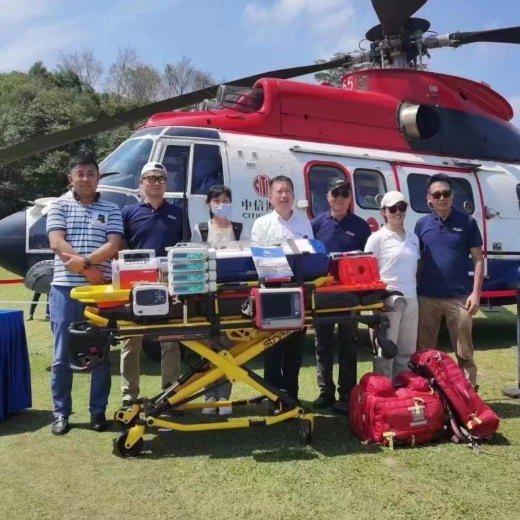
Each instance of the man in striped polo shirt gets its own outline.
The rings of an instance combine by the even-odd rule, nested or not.
[[[72,406],[72,372],[69,366],[70,361],[68,328],[71,322],[83,320],[84,305],[69,296],[73,287],[111,283],[111,260],[121,248],[123,232],[122,216],[119,207],[113,203],[100,199],[96,190],[100,179],[98,165],[91,156],[78,156],[71,160],[68,178],[73,188],[72,197],[68,194],[61,197],[51,204],[47,217],[47,230],[51,248],[55,254],[55,265],[50,297],[50,320],[55,342],[51,381],[52,394],[54,405],[54,421],[52,425],[52,434],[59,435],[67,433]],[[91,376],[90,402],[91,426],[95,431],[103,431],[108,426],[105,413],[111,386],[110,364],[106,363],[94,370]]]

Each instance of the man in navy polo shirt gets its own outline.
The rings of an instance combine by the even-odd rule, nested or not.
[[[348,252],[357,250],[364,251],[365,245],[371,233],[369,226],[365,220],[349,212],[352,191],[349,183],[344,179],[334,179],[329,185],[327,195],[330,210],[313,219],[311,224],[315,238],[323,242],[328,252]],[[317,363],[317,377],[320,394],[313,405],[317,409],[323,409],[335,403],[335,387],[333,379],[333,360],[334,324],[315,326],[315,339]],[[339,367],[338,387],[339,401],[334,407],[335,411],[347,414],[351,390],[356,383],[350,364],[355,363],[356,357],[351,355],[355,347],[352,340],[352,334],[348,326],[338,325],[339,347],[338,359]]]
[[[140,182],[140,188],[144,197],[143,201],[124,208],[122,212],[125,237],[128,249],[153,249],[157,257],[166,255],[166,247],[173,246],[183,240],[183,213],[181,209],[165,201],[164,196],[166,190],[167,170],[161,163],[149,162],[143,167]],[[125,341],[122,346],[120,367],[122,378],[122,389],[123,405],[127,406],[139,396],[140,354],[142,337],[132,337]],[[179,346],[177,342],[161,342],[162,352],[161,365],[163,389],[178,379],[180,372],[180,357]],[[188,225],[187,233],[190,238]]]
[[[451,340],[459,365],[471,383],[476,386],[477,378],[477,368],[474,361],[472,335],[472,317],[478,311],[484,271],[482,248],[483,243],[481,234],[475,219],[452,208],[453,198],[451,179],[446,174],[437,174],[430,177],[427,184],[428,189],[427,200],[434,211],[417,222],[415,232],[419,239],[421,252],[421,264],[418,285],[419,314],[418,349],[437,349],[437,339],[441,321],[445,317]],[[471,269],[468,262],[470,254],[473,260],[474,281],[472,289],[468,273]]]

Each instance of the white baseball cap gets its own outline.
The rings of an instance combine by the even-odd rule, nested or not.
[[[167,171],[165,167],[161,163],[157,162],[147,162],[143,167],[141,173],[141,178],[143,177],[145,173],[153,171],[158,171],[164,174],[165,177],[167,177]]]
[[[401,192],[397,191],[388,191],[384,196],[381,201],[381,208],[390,207],[395,205],[400,202],[407,202],[404,196]]]

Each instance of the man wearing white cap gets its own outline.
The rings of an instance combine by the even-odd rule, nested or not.
[[[166,190],[167,170],[160,162],[149,162],[142,167],[140,185],[143,201],[124,208],[122,212],[125,237],[128,249],[153,249],[157,257],[166,255],[166,247],[173,246],[183,240],[183,213],[181,209],[165,201],[164,196]],[[133,337],[124,342],[121,352],[122,398],[124,407],[139,397],[140,355],[142,337]],[[178,379],[180,372],[180,356],[178,342],[161,342],[162,352],[161,367],[162,375],[162,388],[168,387]],[[191,235],[188,227],[187,231],[189,240]]]
[[[397,345],[397,355],[391,361],[383,357],[380,350],[374,361],[374,371],[392,379],[400,372],[407,369],[410,358],[416,349],[418,325],[418,305],[416,285],[416,277],[418,262],[420,258],[419,241],[418,237],[413,233],[406,232],[404,228],[404,222],[408,205],[402,193],[397,191],[391,191],[386,193],[381,202],[381,212],[385,221],[385,226],[370,236],[365,247],[365,252],[371,252],[378,260],[381,279],[387,283],[387,291],[401,293],[406,300],[406,308],[400,312],[390,309],[384,311],[390,321],[390,327],[386,337]]]

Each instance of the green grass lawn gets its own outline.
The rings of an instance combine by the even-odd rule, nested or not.
[[[269,428],[189,433],[152,431],[146,434],[144,453],[136,459],[123,459],[114,454],[114,441],[120,429],[115,425],[101,434],[88,430],[88,375],[75,375],[73,395],[75,412],[70,419],[75,426],[66,437],[51,436],[50,368],[53,349],[49,323],[44,321],[45,301],[43,297],[33,321],[26,324],[32,371],[33,408],[17,414],[0,423],[0,519],[119,519],[123,518],[204,519],[372,519],[517,519],[518,511],[520,460],[520,403],[503,398],[500,389],[517,384],[516,330],[514,308],[506,308],[499,313],[479,314],[474,327],[482,397],[503,417],[499,433],[477,456],[464,446],[447,443],[391,450],[363,444],[350,432],[347,419],[328,412],[316,418],[312,446],[301,448],[298,442],[298,421],[289,421]],[[317,396],[312,339],[309,335],[300,379],[302,400],[307,407]],[[160,384],[159,363],[143,356],[141,384],[143,396],[157,394]],[[109,416],[119,407],[119,351],[115,350]],[[0,286],[0,300],[30,300],[31,294],[21,286]],[[367,331],[363,329],[358,368],[359,377],[371,369],[371,358],[366,352]],[[236,384],[232,395],[239,398],[254,395],[248,389]],[[253,407],[236,412],[256,415],[259,411]],[[441,348],[449,348],[446,334],[441,335]],[[255,360],[252,366],[261,372],[261,360]],[[23,307],[0,303],[2,309]],[[0,271],[0,277],[12,277]]]

